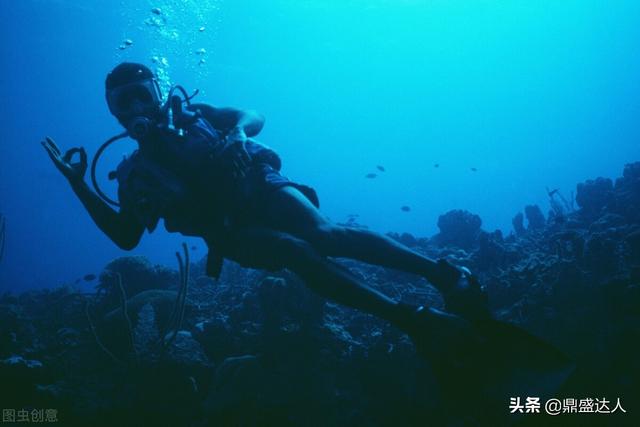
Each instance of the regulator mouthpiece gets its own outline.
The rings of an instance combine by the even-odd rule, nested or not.
[[[153,124],[151,120],[143,116],[139,116],[132,119],[129,123],[127,128],[129,135],[133,138],[137,140],[144,138],[149,132]]]

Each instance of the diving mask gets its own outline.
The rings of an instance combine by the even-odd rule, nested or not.
[[[162,103],[162,96],[158,82],[154,78],[138,81],[111,89],[107,94],[107,101],[110,112],[117,117],[129,117],[143,115],[156,112]]]

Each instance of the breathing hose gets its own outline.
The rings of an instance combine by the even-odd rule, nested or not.
[[[112,205],[120,207],[120,205],[118,202],[108,197],[100,188],[97,181],[96,174],[96,169],[97,163],[104,150],[110,145],[117,140],[124,138],[128,136],[128,132],[124,132],[109,139],[104,143],[100,147],[96,153],[92,161],[91,168],[91,178],[93,186],[97,194],[106,202]]]
[[[100,188],[96,176],[96,169],[98,161],[105,149],[117,140],[130,136],[129,132],[126,131],[109,139],[102,144],[97,151],[92,161],[91,168],[91,178],[92,184],[98,196],[108,203],[119,208],[120,204],[106,195]],[[190,106],[191,104],[190,100],[200,92],[196,89],[190,97],[182,85],[173,85],[170,90],[167,97],[167,101],[162,108],[162,112],[167,115],[168,115],[172,100],[175,90],[179,90],[184,97],[183,102]]]

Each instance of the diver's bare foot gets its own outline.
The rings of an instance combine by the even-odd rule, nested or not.
[[[454,266],[445,260],[441,259],[437,262],[441,272],[439,283],[435,283],[443,297],[447,311],[451,312],[471,321],[481,320],[490,318],[491,314],[488,307],[488,299],[486,291],[475,276],[474,277],[467,268]]]

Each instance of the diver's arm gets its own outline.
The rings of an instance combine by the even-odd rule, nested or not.
[[[83,179],[78,181],[70,181],[71,187],[82,203],[90,215],[96,225],[119,247],[124,250],[133,250],[138,244],[144,231],[144,226],[140,224],[131,215],[127,214],[126,210],[116,211],[109,206],[93,191],[89,187]]]
[[[242,130],[247,137],[252,137],[257,135],[263,128],[265,119],[263,115],[251,110],[242,110],[231,108],[220,108],[205,104],[192,104],[192,109],[200,110],[205,119],[215,128],[220,130],[226,134],[235,129]]]
[[[117,212],[110,207],[93,192],[83,180],[87,169],[87,156],[84,148],[72,148],[63,154],[52,138],[47,137],[41,143],[56,167],[65,177],[80,200],[98,227],[115,243],[122,249],[131,250],[137,245],[144,231],[144,226],[140,224],[129,214],[124,210]],[[74,163],[72,159],[77,152],[80,156],[80,161]]]
[[[231,129],[242,129],[247,137],[252,137],[257,135],[263,128],[265,119],[264,116],[252,110],[235,110],[237,115],[237,120],[235,126]]]

